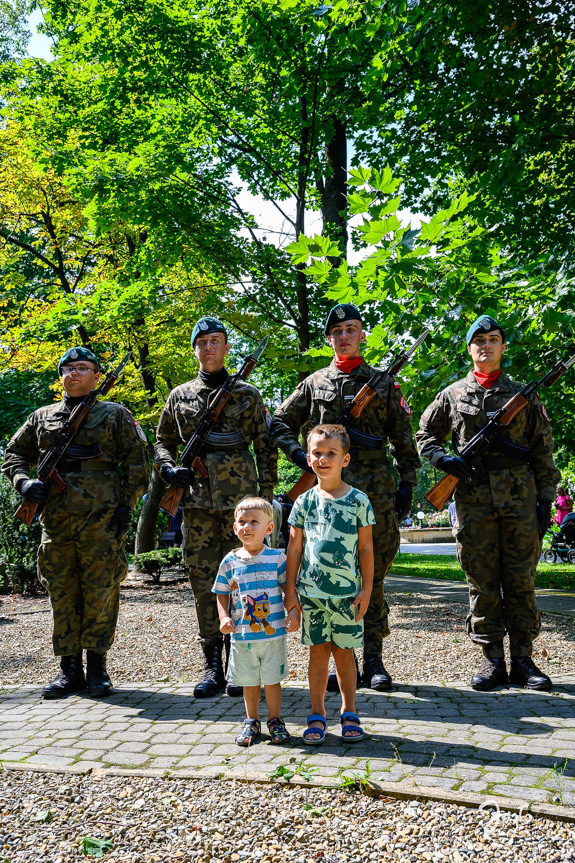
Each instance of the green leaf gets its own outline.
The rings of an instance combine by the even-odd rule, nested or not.
[[[32,821],[37,822],[45,823],[49,823],[53,820],[54,816],[50,809],[45,809],[47,810],[42,810],[37,813],[33,816]]]
[[[394,214],[381,221],[373,221],[365,226],[364,239],[369,243],[373,245],[378,243],[388,234],[400,229],[401,225],[396,215]]]
[[[81,841],[81,849],[84,856],[89,856],[97,858],[102,858],[106,851],[112,850],[113,846],[111,841],[107,839],[101,839],[89,837],[83,837]]]

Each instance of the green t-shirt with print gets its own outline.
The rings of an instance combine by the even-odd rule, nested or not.
[[[362,491],[352,488],[343,496],[336,499],[321,497],[316,486],[300,496],[295,502],[288,523],[304,531],[304,548],[298,576],[298,592],[304,596],[322,598],[355,596],[361,588],[361,577],[358,552],[358,528],[375,524],[375,518],[369,498]]]

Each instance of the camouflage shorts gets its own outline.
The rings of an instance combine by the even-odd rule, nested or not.
[[[351,607],[354,597],[320,598],[301,596],[300,600],[302,607],[302,643],[309,646],[314,646],[330,642],[339,648],[350,649],[361,648],[363,644],[363,620],[357,622],[356,617],[356,609]]]

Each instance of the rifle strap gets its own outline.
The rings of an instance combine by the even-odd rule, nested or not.
[[[351,461],[361,461],[384,460],[386,457],[386,450],[382,449],[360,449],[356,447],[352,447],[349,451],[351,456]]]
[[[529,462],[523,459],[506,456],[483,456],[481,460],[486,471],[492,471],[523,466]]]
[[[109,461],[98,461],[92,460],[83,462],[78,460],[62,460],[57,467],[58,473],[69,473],[113,471],[117,471],[118,467],[118,463]]]

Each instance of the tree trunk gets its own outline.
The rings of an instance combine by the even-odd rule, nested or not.
[[[307,98],[302,95],[300,104],[301,116],[301,133],[298,162],[298,179],[295,226],[296,238],[305,233],[305,217],[309,136]],[[307,289],[306,267],[302,264],[297,266],[297,295],[298,317],[297,322],[298,348],[300,353],[304,353],[310,346],[309,315],[309,303]],[[307,376],[305,372],[299,372],[300,382]]]
[[[153,468],[149,484],[138,522],[136,534],[135,549],[136,554],[152,551],[156,545],[156,526],[159,509],[159,503],[163,495],[165,488],[165,483],[160,477],[157,471]]]
[[[346,257],[348,236],[347,227],[347,149],[346,126],[335,116],[331,116],[334,132],[333,137],[328,141],[325,147],[326,165],[326,175],[322,199],[323,233],[329,235],[331,239],[338,242],[342,251],[342,258],[331,258],[331,263],[335,266],[339,266],[341,259]]]

